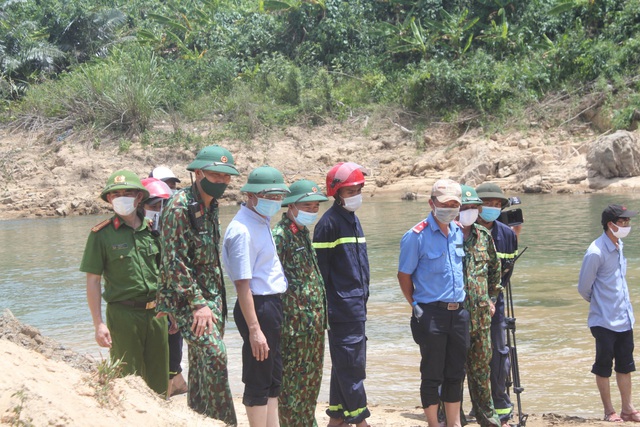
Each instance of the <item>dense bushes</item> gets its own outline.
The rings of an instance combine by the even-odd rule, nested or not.
[[[640,59],[640,0],[604,0],[597,2],[577,0],[395,0],[391,2],[367,0],[282,0],[276,3],[248,0],[98,0],[47,1],[14,0],[0,7],[0,98],[15,116],[39,117],[97,125],[101,128],[143,133],[154,116],[170,114],[198,120],[216,112],[235,133],[249,135],[266,126],[303,121],[319,124],[328,115],[340,116],[373,103],[398,104],[425,117],[453,117],[457,112],[470,109],[488,117],[542,97],[548,93],[599,79],[608,81],[616,89],[607,95],[615,126],[627,127],[639,106],[636,85]]]

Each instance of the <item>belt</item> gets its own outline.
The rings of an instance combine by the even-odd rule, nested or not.
[[[120,304],[135,308],[142,309],[150,310],[151,309],[155,309],[156,305],[156,301],[154,300],[146,302],[135,301],[129,300],[122,300],[120,301],[115,301],[114,303]]]
[[[427,303],[426,305],[434,306],[452,311],[458,310],[458,309],[462,308],[462,303],[452,302],[446,302],[436,301],[438,302]]]

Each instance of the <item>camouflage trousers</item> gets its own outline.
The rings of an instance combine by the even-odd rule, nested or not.
[[[188,307],[174,314],[181,333],[188,346],[188,394],[187,398],[188,406],[197,412],[216,419],[224,421],[228,425],[238,425],[228,379],[226,346],[223,341],[224,329],[224,321],[215,306],[215,302],[207,301],[214,314],[215,321],[211,333],[198,337],[190,330],[193,320],[193,314]]]
[[[314,332],[310,334],[293,336],[282,335],[282,342],[283,372],[281,391],[279,397],[279,418],[281,427],[318,427],[315,418],[315,412],[318,395],[320,390],[323,370],[324,344],[324,333]]]
[[[501,426],[500,420],[495,410],[491,393],[490,370],[490,363],[492,356],[492,347],[491,343],[490,328],[473,331],[470,335],[470,345],[466,363],[466,369],[469,392],[476,418],[481,427],[497,426]]]

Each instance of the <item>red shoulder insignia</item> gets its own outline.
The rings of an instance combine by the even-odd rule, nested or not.
[[[296,234],[299,230],[299,229],[295,222],[292,221],[289,227],[293,234]]]
[[[109,218],[94,226],[91,230],[93,232],[97,232],[101,230],[111,223],[112,219],[113,218]]]
[[[413,232],[417,233],[421,233],[428,224],[428,221],[426,220],[423,221],[417,224],[412,228]]]

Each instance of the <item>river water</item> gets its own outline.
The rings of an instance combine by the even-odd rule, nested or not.
[[[588,417],[601,417],[602,408],[591,371],[595,345],[586,324],[588,305],[577,293],[576,284],[583,254],[590,242],[603,232],[599,222],[601,210],[609,203],[626,203],[631,209],[640,208],[640,195],[522,195],[521,200],[525,218],[525,225],[519,241],[520,249],[527,246],[528,250],[518,261],[513,274],[512,285],[517,330],[516,335],[522,391],[521,398],[523,412],[539,414],[551,412]],[[38,327],[43,333],[76,350],[101,358],[108,354],[93,341],[93,329],[85,295],[85,277],[78,269],[87,236],[91,227],[106,217],[97,217],[0,221],[0,311],[9,308],[21,321]],[[387,196],[366,199],[358,213],[367,238],[372,276],[367,327],[368,343],[366,388],[370,403],[412,407],[419,406],[419,351],[411,337],[408,323],[410,310],[399,289],[396,279],[399,243],[402,234],[426,216],[429,210],[427,200],[403,201]],[[636,228],[625,241],[625,254],[628,259],[627,279],[633,301],[640,301],[640,229]],[[242,395],[240,338],[232,319],[228,325],[225,341],[228,345],[231,386],[234,395]],[[327,401],[330,358],[327,351],[320,401]],[[220,209],[223,230],[238,209],[234,205]],[[230,308],[235,302],[235,293],[231,286],[228,290]],[[615,408],[620,406],[616,387],[612,385]]]

